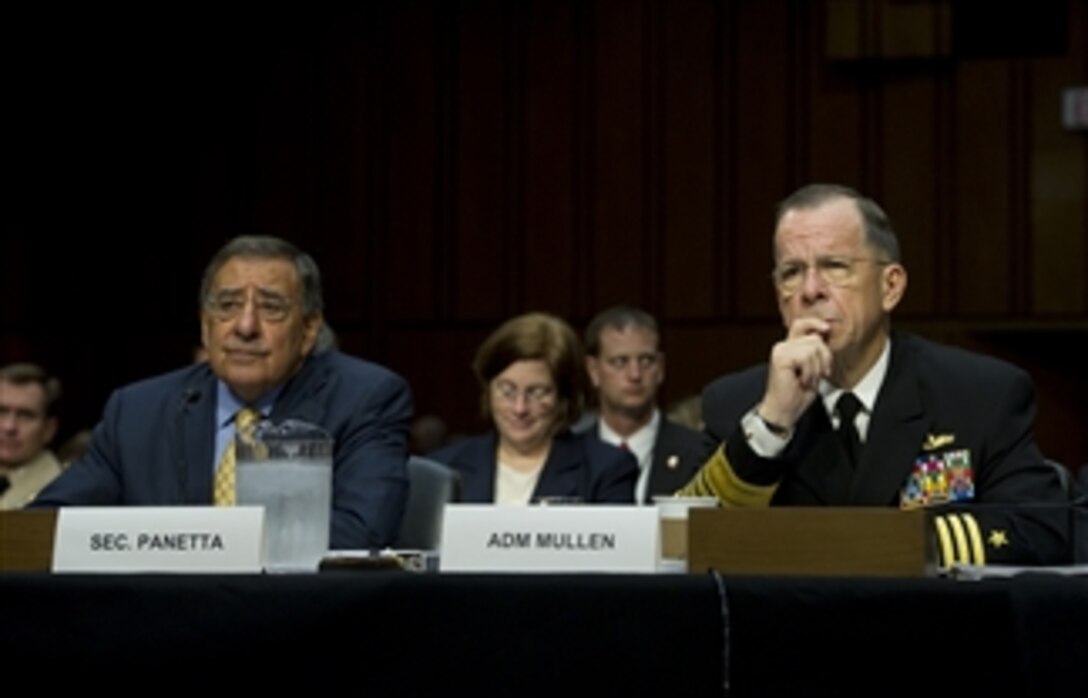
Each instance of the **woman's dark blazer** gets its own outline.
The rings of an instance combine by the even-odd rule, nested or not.
[[[569,496],[581,498],[585,503],[633,503],[638,471],[634,455],[591,436],[566,431],[556,436],[532,496],[533,501],[543,497]],[[498,436],[496,431],[461,439],[428,455],[432,459],[442,462],[459,471],[462,478],[462,502],[489,503],[495,500],[496,459]]]

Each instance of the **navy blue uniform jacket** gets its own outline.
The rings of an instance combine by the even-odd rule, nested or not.
[[[1024,371],[1000,360],[931,342],[908,333],[892,333],[889,368],[876,400],[861,461],[855,471],[839,455],[838,441],[821,400],[817,399],[802,416],[784,453],[777,459],[762,459],[751,450],[739,424],[744,414],[761,400],[766,384],[766,364],[720,378],[704,389],[703,400],[707,454],[725,440],[728,460],[742,481],[759,485],[779,484],[770,505],[831,506],[899,506],[922,460],[955,452],[967,454],[972,468],[973,493],[961,501],[941,505],[942,509],[967,509],[978,516],[987,542],[989,562],[1065,564],[1070,556],[1066,498],[1055,470],[1047,465],[1032,436],[1035,411],[1033,382]]]

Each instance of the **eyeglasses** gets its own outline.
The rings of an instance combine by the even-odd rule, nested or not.
[[[222,294],[206,301],[205,306],[210,315],[215,319],[222,322],[233,321],[241,315],[250,300],[238,294]],[[261,321],[275,323],[284,321],[288,317],[293,305],[285,298],[269,295],[253,299],[254,309]]]
[[[892,262],[873,258],[851,257],[821,257],[816,259],[815,269],[820,279],[830,286],[839,287],[846,286],[853,282],[857,275],[857,264],[864,262],[871,262],[879,266],[885,266]],[[807,263],[797,261],[784,263],[772,271],[772,280],[783,293],[794,293],[802,287],[810,269]]]
[[[521,391],[515,384],[504,382],[494,382],[493,387],[496,396],[506,403],[515,404],[520,396],[524,396],[526,403],[533,405],[538,405],[554,397],[555,393],[554,387],[541,385],[531,386]]]

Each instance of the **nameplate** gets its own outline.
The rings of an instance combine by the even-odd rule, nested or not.
[[[60,509],[57,519],[52,566],[54,572],[98,572],[255,573],[261,571],[261,546],[264,511],[263,506],[210,507],[67,507]]]
[[[656,571],[660,542],[658,516],[656,508],[617,505],[504,506],[461,504],[449,504],[445,509],[438,569],[444,572],[502,571],[507,572],[594,572],[651,573]]]

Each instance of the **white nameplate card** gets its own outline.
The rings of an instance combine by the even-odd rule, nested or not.
[[[651,573],[656,571],[659,555],[660,538],[658,513],[655,508],[629,505],[506,506],[461,504],[449,504],[445,509],[439,564],[440,571],[571,572]]]
[[[65,507],[60,509],[57,519],[52,568],[54,572],[100,572],[257,573],[262,571],[261,546],[264,522],[264,508],[256,506],[222,507],[202,506],[174,507]]]

